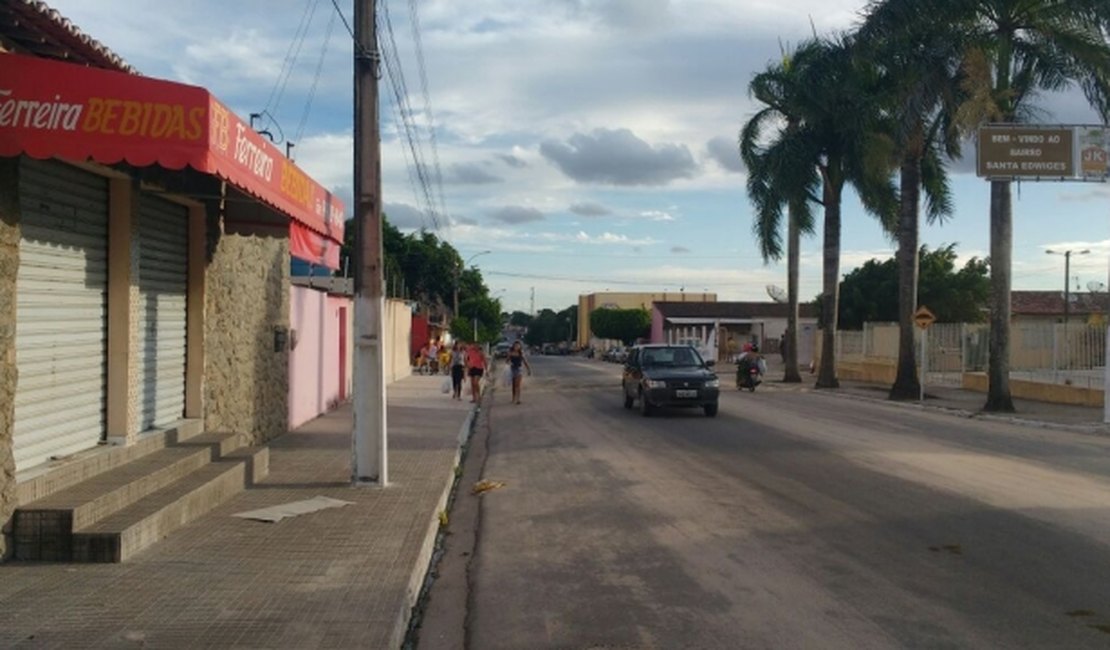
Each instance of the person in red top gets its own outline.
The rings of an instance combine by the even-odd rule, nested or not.
[[[478,403],[480,396],[480,381],[487,369],[488,363],[483,350],[477,342],[473,342],[467,350],[467,361],[468,375],[470,379],[472,395],[471,403]]]

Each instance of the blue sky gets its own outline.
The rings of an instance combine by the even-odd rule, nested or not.
[[[410,105],[416,110],[423,156],[433,170],[438,159],[443,192],[433,200],[440,234],[460,250],[478,266],[506,308],[528,310],[533,287],[536,307],[565,308],[580,294],[596,291],[716,291],[722,299],[763,300],[768,284],[785,285],[785,264],[763,264],[751,235],[751,211],[735,146],[738,130],[757,109],[745,92],[752,76],[778,57],[781,44],[852,26],[865,2],[853,0],[416,0],[431,114],[426,113],[407,1],[387,0]],[[154,4],[140,0],[48,0],[53,7],[147,75],[205,86],[242,116],[267,108],[288,140],[295,140],[294,158],[307,172],[347,198],[351,191],[351,40],[328,0],[244,0]],[[1064,261],[1045,249],[1092,250],[1072,259],[1072,289],[1107,280],[1110,249],[1110,188],[1101,184],[1026,183],[1014,187],[1014,289],[1063,289]],[[922,241],[933,247],[954,242],[963,258],[986,256],[989,246],[989,186],[972,174],[973,148],[954,167],[955,214],[946,224],[923,227]],[[405,228],[434,227],[423,194],[413,180],[388,78],[383,79],[383,202],[392,221]],[[849,194],[844,211],[842,272],[893,253],[894,245]],[[1091,123],[1096,119],[1077,92],[1041,98],[1046,122]],[[803,241],[801,292],[804,300],[817,295],[821,282],[819,233]],[[338,0],[349,22],[353,16],[351,0]],[[427,127],[434,122],[437,146],[433,153]]]

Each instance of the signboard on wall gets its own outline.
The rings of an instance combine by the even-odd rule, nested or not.
[[[1110,127],[1102,125],[1031,125],[991,124],[979,128],[977,143],[977,176],[990,179],[1018,179],[1104,182],[1110,179]]]

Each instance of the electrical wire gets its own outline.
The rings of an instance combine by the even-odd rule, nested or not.
[[[385,45],[382,58],[386,65],[386,70],[394,97],[400,109],[405,140],[413,159],[417,178],[428,215],[433,225],[433,229],[438,232],[443,228],[433,194],[432,185],[423,151],[419,141],[418,130],[412,117],[414,112],[409,101],[409,92],[401,63],[394,30],[387,2],[383,2],[381,6],[386,32]]]
[[[420,21],[416,3],[416,0],[408,0],[410,20],[420,81],[425,113],[427,117],[427,130],[432,151],[434,170],[434,178],[440,202],[441,213],[446,214],[446,207],[444,195],[434,113],[432,109],[422,43]]]
[[[284,94],[302,49],[320,0],[310,0],[306,5],[306,9],[291,42],[278,77],[265,106],[261,113],[270,117],[271,121],[277,122],[273,119],[273,113],[278,112]]]
[[[335,23],[336,14],[332,14],[329,19],[323,43],[321,47],[320,53],[315,70],[313,79],[308,93],[303,111],[293,141],[300,143],[308,119],[321,74],[323,65],[332,35]]]

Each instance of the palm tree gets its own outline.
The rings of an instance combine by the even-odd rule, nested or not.
[[[789,74],[794,78],[788,85],[781,85],[783,98],[789,98],[784,115],[793,116],[774,147],[767,149],[764,164],[757,164],[752,200],[758,205],[779,206],[766,213],[767,219],[757,219],[757,224],[773,225],[775,211],[788,204],[796,214],[804,205],[803,196],[822,205],[824,212],[823,281],[822,305],[823,327],[822,349],[817,388],[838,387],[835,362],[835,344],[838,302],[841,222],[841,203],[845,184],[854,185],[866,209],[890,226],[897,211],[897,199],[889,179],[890,143],[877,128],[880,118],[873,99],[878,83],[874,69],[857,59],[850,37],[834,39],[813,39],[801,45],[791,58]],[[777,242],[777,229],[769,229],[761,241]],[[758,123],[749,139],[758,141]]]
[[[925,189],[927,216],[930,222],[941,220],[952,214],[952,203],[944,159],[960,157],[959,136],[955,115],[962,100],[961,43],[952,30],[928,19],[926,4],[880,3],[872,3],[859,35],[871,57],[880,67],[888,83],[883,88],[890,113],[900,175],[900,204],[897,230],[899,281],[899,352],[896,378],[890,392],[890,399],[916,399],[921,392],[916,367],[913,314],[917,305],[919,233],[921,190]]]
[[[1105,0],[887,0],[884,4],[893,6],[928,5],[922,19],[950,26],[964,40],[964,68],[968,75],[969,99],[962,108],[961,120],[968,125],[990,120],[1004,122],[1025,122],[1037,112],[1032,102],[1039,91],[1060,91],[1076,84],[1105,121],[1110,119],[1110,45],[1106,42],[1110,27],[1110,3]],[[991,180],[990,234],[991,302],[989,360],[989,389],[984,411],[1014,411],[1009,384],[1010,349],[1012,232],[1012,202],[1010,180]]]
[[[782,62],[757,75],[749,85],[749,94],[765,105],[745,125],[741,133],[739,145],[741,156],[749,172],[747,187],[749,196],[756,208],[756,217],[753,226],[764,262],[782,259],[782,245],[780,231],[783,205],[787,205],[787,284],[788,310],[784,360],[785,366],[783,381],[787,383],[800,383],[797,349],[800,233],[813,233],[814,222],[808,199],[815,194],[819,179],[814,165],[794,165],[791,158],[801,121],[801,109],[792,105],[797,93],[792,57],[784,52]],[[760,142],[768,123],[783,125],[776,140],[763,146]]]

